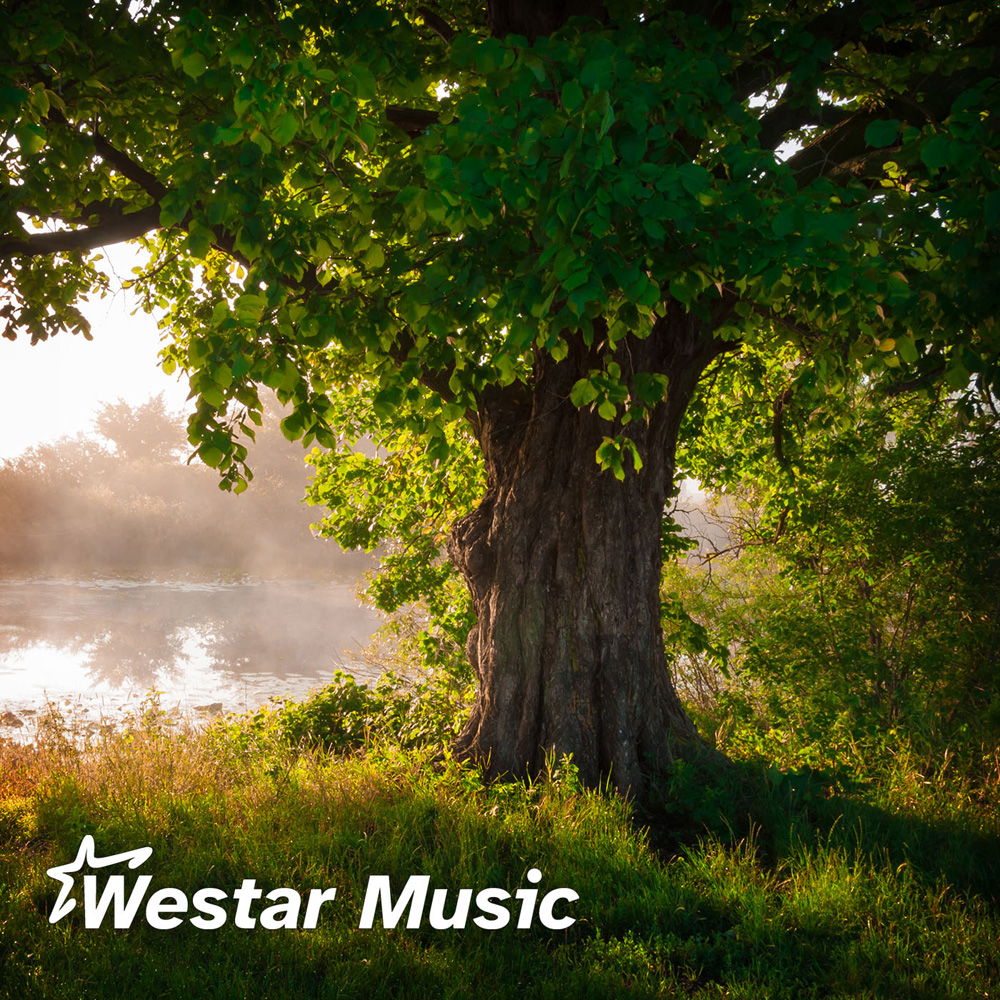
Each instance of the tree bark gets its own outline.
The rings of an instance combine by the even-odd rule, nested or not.
[[[648,774],[675,757],[698,750],[699,737],[674,691],[664,650],[660,622],[661,524],[667,497],[672,493],[675,451],[680,423],[701,372],[726,346],[707,335],[698,322],[675,307],[647,339],[628,338],[614,354],[625,376],[641,371],[660,371],[669,377],[668,395],[648,419],[623,428],[637,444],[644,465],[640,472],[628,469],[623,483],[599,468],[594,456],[603,437],[622,430],[588,408],[578,409],[568,400],[572,384],[600,362],[575,336],[569,356],[559,363],[539,354],[531,390],[522,384],[485,390],[481,401],[478,432],[487,470],[487,492],[479,507],[454,525],[448,551],[469,585],[477,618],[466,648],[478,678],[478,696],[469,721],[458,741],[458,752],[481,761],[490,777],[538,774],[549,755],[571,754],[583,782],[593,788],[608,780],[621,792],[641,796]]]

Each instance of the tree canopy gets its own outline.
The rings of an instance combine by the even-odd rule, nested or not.
[[[1000,220],[998,9],[987,0],[748,3],[540,2],[267,2],[254,9],[153,0],[130,12],[117,2],[65,3],[16,3],[5,21],[0,113],[5,124],[0,209],[4,336],[42,340],[64,329],[90,335],[77,302],[108,284],[96,250],[116,240],[137,239],[146,255],[129,282],[170,333],[162,364],[188,371],[197,407],[188,427],[192,447],[238,492],[246,487],[247,438],[260,418],[262,384],[293,406],[283,432],[332,449],[345,430],[390,442],[408,434],[435,471],[472,442],[482,455],[487,500],[454,526],[449,552],[469,583],[479,622],[468,647],[483,692],[464,744],[498,771],[538,768],[542,751],[577,752],[587,782],[610,770],[618,785],[636,787],[667,733],[693,740],[665,674],[659,629],[659,522],[677,473],[677,441],[726,417],[727,385],[764,399],[782,462],[782,414],[792,404],[822,420],[845,382],[860,376],[894,394],[944,381],[957,393],[997,390],[997,224]],[[551,547],[525,539],[526,524],[542,525]],[[522,741],[501,754],[501,733],[512,731]],[[776,364],[789,380],[772,390]]]

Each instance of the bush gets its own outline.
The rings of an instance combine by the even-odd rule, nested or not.
[[[777,491],[766,497],[759,488],[743,490],[741,514],[733,523],[734,555],[711,561],[711,573],[695,567],[668,580],[671,588],[705,633],[686,629],[675,611],[664,629],[685,641],[684,673],[694,674],[731,713],[756,714],[758,725],[798,736],[802,744],[879,735],[894,731],[924,747],[995,740],[1000,721],[1000,434],[994,422],[965,424],[927,408],[893,424],[877,413],[814,457],[809,476],[798,476],[794,506]],[[728,661],[712,652],[718,645],[728,648]]]

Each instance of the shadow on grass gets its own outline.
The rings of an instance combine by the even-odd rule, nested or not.
[[[681,762],[652,792],[649,806],[636,811],[635,821],[648,829],[651,846],[665,859],[681,852],[707,833],[734,843],[752,835],[763,862],[775,868],[794,850],[841,850],[873,867],[895,872],[905,865],[928,890],[946,883],[954,892],[977,897],[1000,909],[1000,838],[974,829],[972,817],[932,820],[874,805],[869,786],[855,780],[847,769],[836,771],[805,768],[789,773],[762,762],[727,762],[721,767],[709,761]]]

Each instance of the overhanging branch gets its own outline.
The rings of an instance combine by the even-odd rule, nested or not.
[[[446,44],[450,44],[453,39],[458,33],[445,20],[442,16],[427,6],[418,6],[415,12],[424,20],[425,24],[435,32]]]
[[[881,174],[881,164],[898,155],[898,146],[873,149],[865,142],[865,131],[869,123],[884,115],[865,113],[854,115],[834,126],[786,160],[785,164],[791,169],[799,187],[804,187],[821,176]]]
[[[98,156],[153,199],[154,204],[126,213],[127,202],[119,199],[110,199],[78,207],[79,220],[96,218],[97,222],[84,228],[32,233],[28,232],[0,243],[0,259],[22,256],[33,257],[76,251],[85,251],[137,238],[160,227],[160,201],[168,192],[168,188],[152,174],[100,134],[83,132],[60,111],[52,108],[47,116],[50,122],[64,127],[91,142]]]
[[[386,106],[386,119],[405,133],[411,138],[417,138],[440,121],[437,112],[421,109],[413,109],[394,105]]]
[[[168,192],[168,188],[159,181],[156,177],[99,133],[85,133],[72,123],[57,109],[51,109],[48,116],[49,121],[65,126],[81,137],[89,139],[93,143],[95,150],[100,157],[116,169],[125,177],[135,183],[158,203]]]
[[[761,130],[757,139],[762,149],[775,150],[788,134],[812,126],[821,126],[832,127],[848,121],[856,112],[831,105],[825,105],[811,109],[805,106],[783,103],[760,118]]]
[[[850,42],[861,41],[873,32],[866,24],[874,13],[872,4],[864,0],[854,0],[854,2],[835,7],[798,27],[815,38],[828,41],[835,51]],[[772,45],[759,52],[741,71],[737,71],[735,83],[738,98],[744,100],[763,90],[794,67],[777,56]],[[960,0],[916,0],[906,6],[902,15],[884,23],[889,24],[952,5]]]
[[[84,251],[137,238],[159,227],[160,209],[157,204],[129,214],[107,212],[99,224],[81,229],[31,233],[25,232],[22,239],[8,240],[0,244],[0,260],[18,256],[34,257],[76,251]]]
[[[889,397],[893,397],[930,386],[946,372],[946,365],[942,363],[934,368],[914,378],[887,386],[882,389],[883,394]]]

